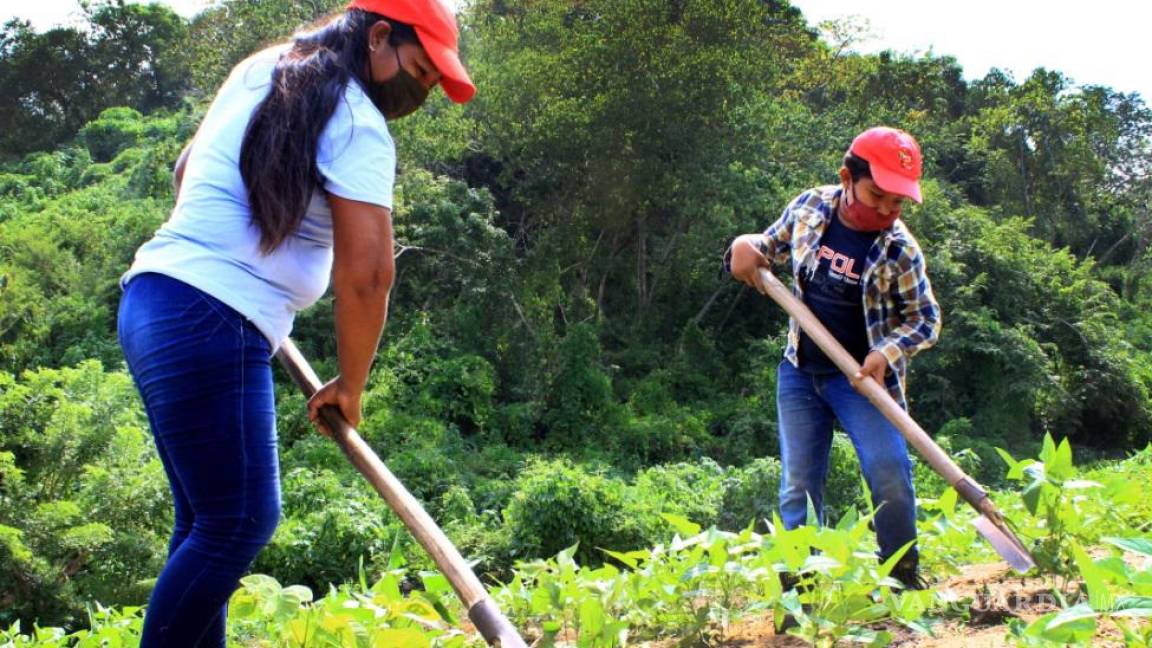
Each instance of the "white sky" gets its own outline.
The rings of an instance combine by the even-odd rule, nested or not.
[[[1152,105],[1152,69],[1146,32],[1152,23],[1152,3],[1147,0],[955,0],[792,0],[804,13],[811,25],[827,19],[862,16],[868,20],[875,38],[856,47],[865,53],[888,49],[908,53],[925,52],[956,57],[968,79],[980,78],[993,66],[1011,72],[1018,83],[1039,66],[1063,72],[1077,83],[1105,85],[1124,92],[1138,92]],[[0,21],[15,16],[30,20],[39,30],[76,21],[80,15],[78,0],[0,0]],[[213,0],[161,0],[183,15],[189,16],[210,5]]]
[[[927,52],[955,56],[969,80],[983,77],[992,66],[1011,72],[1018,83],[1024,81],[1037,66],[1061,72],[1081,85],[1104,85],[1123,92],[1139,92],[1147,104],[1152,105],[1152,72],[1147,31],[1152,24],[1152,2],[1145,0],[889,0],[792,0],[811,24],[854,15],[866,17],[876,38],[855,48],[868,53],[890,48],[899,52]]]
[[[83,21],[83,15],[78,0],[0,0],[0,22],[7,22],[10,18],[15,17],[31,21],[36,29],[40,31],[59,25],[67,25]],[[160,0],[165,4],[173,8],[177,13],[188,17],[213,4],[212,0]]]

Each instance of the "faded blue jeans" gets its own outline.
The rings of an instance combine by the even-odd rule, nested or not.
[[[227,601],[260,549],[268,542],[280,518],[279,474],[269,342],[247,319],[218,300],[186,284],[163,275],[148,273],[131,279],[119,304],[118,335],[130,370],[142,396],[159,455],[169,479],[175,510],[175,525],[168,549],[168,560],[155,585],[145,615],[141,647],[225,646]]]
[[[842,373],[815,375],[803,372],[784,359],[778,367],[777,401],[782,468],[780,492],[780,513],[785,526],[790,529],[803,525],[807,519],[807,501],[810,496],[821,523],[823,519],[823,495],[833,435],[833,422],[838,421],[853,443],[877,513],[873,521],[882,559],[890,556],[908,542],[916,539],[916,512],[910,460],[903,436],[866,398],[858,393]],[[914,545],[900,562],[915,564],[918,558]]]

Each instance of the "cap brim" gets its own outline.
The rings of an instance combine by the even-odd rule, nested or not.
[[[918,181],[896,173],[874,163],[870,168],[872,179],[879,188],[887,192],[897,194],[911,199],[917,203],[922,203],[922,197]]]
[[[449,99],[457,103],[465,103],[471,100],[475,94],[476,89],[458,56],[454,48],[439,42],[430,34],[416,26],[417,34],[425,51],[441,75],[440,83]]]

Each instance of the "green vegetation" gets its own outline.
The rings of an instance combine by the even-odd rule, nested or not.
[[[562,641],[589,647],[623,646],[647,639],[673,637],[695,646],[721,637],[734,624],[750,618],[794,616],[798,625],[788,632],[821,647],[843,641],[886,646],[898,631],[910,636],[934,634],[943,621],[976,602],[952,599],[939,592],[905,590],[887,575],[901,554],[878,564],[868,517],[851,510],[833,527],[784,530],[776,517],[764,532],[707,530],[679,515],[662,515],[670,539],[647,550],[617,551],[602,549],[595,565],[576,561],[577,544],[545,560],[521,561],[495,596],[512,621],[550,646]],[[1090,484],[1119,498],[1080,497],[1076,509],[1035,507],[1035,482],[1016,493],[1002,493],[1002,502],[1040,559],[1058,537],[1064,581],[1051,593],[1066,602],[1066,609],[1011,623],[1006,639],[1019,646],[1095,645],[1099,622],[1105,618],[1122,630],[1129,646],[1145,646],[1152,631],[1152,570],[1143,558],[1152,557],[1152,540],[1147,536],[1148,502],[1132,495],[1134,485],[1152,478],[1152,446],[1124,462],[1112,462],[1090,471],[1075,471],[1067,448],[1047,440],[1041,458],[1012,463],[1010,473],[1025,469],[1054,479],[1043,486],[1055,488],[1064,474],[1063,489],[1076,490]],[[372,585],[363,566],[358,569],[359,580],[332,588],[320,601],[304,586],[285,587],[265,574],[246,577],[232,600],[231,636],[241,645],[440,646],[484,645],[461,625],[463,611],[443,575],[412,568],[393,544]],[[982,561],[989,556],[969,523],[974,513],[956,508],[957,494],[950,489],[928,505],[920,530],[935,567],[947,569],[946,561]],[[69,634],[63,628],[35,627],[22,634],[19,621],[1,635],[7,645],[66,646],[106,645],[100,641],[131,641],[140,634],[140,608],[111,609],[90,609],[89,628]],[[1080,527],[1073,538],[1066,529],[1085,519],[1109,521],[1092,527]],[[787,573],[799,580],[796,587],[784,590],[782,575]]]
[[[466,56],[481,92],[466,108],[435,98],[421,113],[392,125],[400,153],[396,217],[398,280],[389,325],[365,400],[364,436],[471,559],[517,623],[554,642],[607,647],[659,636],[710,641],[739,619],[792,614],[808,641],[881,643],[900,632],[924,632],[955,616],[958,602],[896,588],[874,559],[854,453],[843,438],[834,443],[827,507],[837,527],[784,533],[773,521],[779,477],[774,391],[785,321],[779,309],[717,273],[720,255],[733,235],[765,227],[796,192],[830,181],[851,135],[877,122],[901,125],[916,134],[926,151],[925,203],[905,215],[923,246],[945,320],[940,345],[912,362],[912,414],[987,485],[1057,582],[1063,610],[1013,624],[1013,642],[1088,644],[1106,628],[1134,647],[1149,645],[1147,545],[1152,431],[1152,219],[1152,114],[1141,99],[1039,70],[1020,82],[998,72],[969,83],[948,56],[856,55],[822,39],[786,1],[504,0],[477,2],[464,17]],[[185,21],[163,7],[109,2],[88,7],[90,28],[37,32],[10,22],[0,33],[0,188],[0,629],[0,645],[93,645],[134,638],[172,524],[166,482],[114,336],[119,275],[172,207],[170,167],[229,68],[245,54],[343,3],[234,0]],[[308,428],[301,397],[278,375],[284,520],[234,602],[232,637],[247,645],[347,644],[477,646],[441,576],[334,445]],[[968,525],[969,513],[925,466],[916,464],[924,555],[938,576],[995,559]],[[326,299],[298,319],[294,336],[322,375],[334,370],[331,304]],[[781,588],[781,571],[799,572],[816,585],[807,592]],[[1075,469],[1071,449],[1090,460]]]

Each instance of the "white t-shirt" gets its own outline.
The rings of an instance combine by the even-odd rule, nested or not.
[[[196,135],[186,163],[180,194],[170,219],[137,252],[134,263],[122,279],[122,285],[138,274],[152,272],[168,275],[212,295],[247,317],[269,340],[274,350],[289,335],[296,312],[314,304],[328,287],[333,257],[332,217],[324,192],[344,198],[391,208],[396,159],[394,146],[385,119],[355,80],[348,83],[334,113],[320,136],[316,163],[323,180],[323,191],[317,190],[298,229],[268,256],[260,251],[260,230],[253,224],[246,189],[239,170],[240,147],[252,112],[267,94],[276,60],[288,46],[282,45],[259,52],[236,66],[218,93]]]

